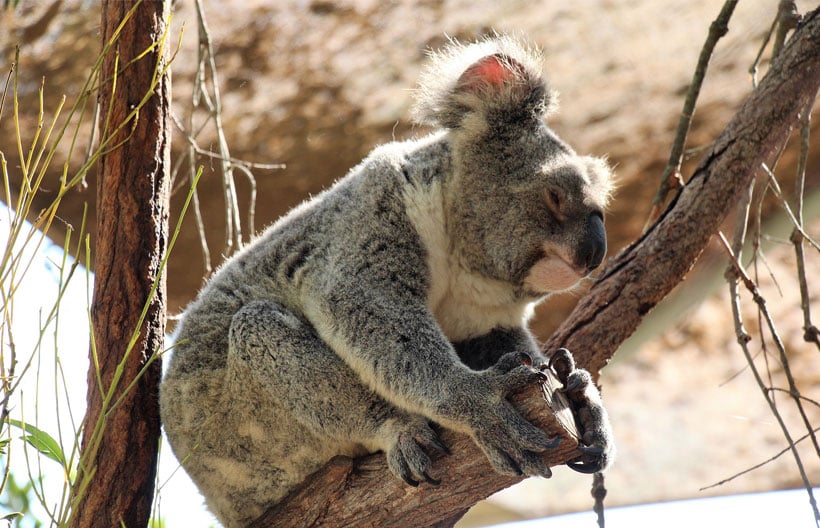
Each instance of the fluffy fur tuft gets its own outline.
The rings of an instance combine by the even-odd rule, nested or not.
[[[543,56],[541,51],[509,36],[494,36],[466,46],[451,38],[450,44],[441,51],[431,52],[429,65],[421,74],[413,112],[414,120],[418,123],[435,127],[458,128],[467,114],[475,113],[487,116],[495,113],[508,116],[510,120],[520,120],[523,112],[535,119],[541,119],[552,110],[556,96],[549,89],[542,75]]]

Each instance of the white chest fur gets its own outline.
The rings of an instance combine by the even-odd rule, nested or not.
[[[405,191],[404,200],[407,213],[419,234],[427,251],[427,261],[431,274],[431,283],[428,295],[427,304],[448,339],[454,342],[482,335],[497,327],[513,328],[522,326],[532,314],[534,304],[515,299],[511,286],[503,282],[488,278],[467,269],[453,252],[450,238],[447,232],[441,185],[436,181],[430,187],[408,186]]]

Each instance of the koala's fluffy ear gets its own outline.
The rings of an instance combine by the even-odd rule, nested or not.
[[[422,74],[414,111],[415,119],[418,123],[453,129],[472,125],[466,121],[519,123],[524,121],[540,119],[549,112],[553,98],[541,74],[542,58],[538,51],[528,48],[508,37],[497,37],[465,46],[453,41],[444,50],[431,55],[431,63]]]

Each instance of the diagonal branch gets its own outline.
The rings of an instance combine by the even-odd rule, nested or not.
[[[820,11],[816,10],[806,15],[803,22],[764,78],[721,133],[696,169],[689,182],[656,224],[630,246],[609,261],[588,293],[584,296],[570,315],[546,343],[547,350],[563,345],[573,351],[580,365],[595,373],[605,366],[619,345],[632,334],[643,317],[685,277],[725,217],[736,204],[741,191],[747,187],[763,162],[782,147],[797,122],[800,112],[815,99],[820,83]]]
[[[574,352],[579,364],[595,373],[607,363],[621,343],[632,334],[643,317],[683,279],[763,162],[784,144],[797,120],[799,112],[815,98],[820,82],[820,9],[808,14],[768,73],[715,142],[687,184],[658,222],[622,253],[611,259],[591,289],[544,347],[552,351],[563,345]],[[436,461],[435,475],[443,480],[439,487],[408,488],[388,473],[382,454],[356,460],[336,459],[308,479],[303,488],[296,491],[260,518],[253,526],[451,526],[473,503],[520,480],[494,474],[478,447],[466,436],[444,431],[443,438],[453,454]],[[545,409],[542,397],[535,387],[524,394],[518,404],[526,416],[551,433],[571,437]],[[573,441],[565,441],[549,458],[554,465],[564,463],[576,454]]]

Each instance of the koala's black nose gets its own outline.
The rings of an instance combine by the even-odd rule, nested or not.
[[[598,267],[602,262],[607,250],[606,234],[602,217],[599,213],[593,213],[588,216],[585,224],[582,242],[579,246],[576,259],[577,264],[585,267],[587,271],[591,271]]]

